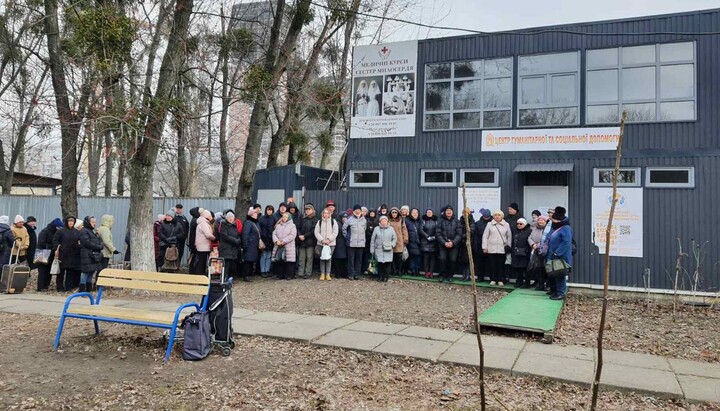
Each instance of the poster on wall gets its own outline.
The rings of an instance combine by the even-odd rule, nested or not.
[[[417,41],[401,42],[353,47],[352,112],[350,138],[411,137],[415,135],[415,129]]]
[[[610,256],[643,258],[643,188],[618,188],[618,199],[615,211],[611,233]],[[599,249],[600,254],[605,254],[605,244],[608,220],[612,199],[612,187],[607,187],[592,189],[592,241]]]
[[[482,131],[482,139],[481,150],[485,152],[520,151],[589,151],[616,150],[620,132],[620,127],[603,127],[601,128],[577,128],[543,129],[497,130]]]
[[[468,207],[474,210],[473,216],[476,222],[481,217],[480,210],[482,208],[493,210],[501,209],[501,187],[467,187],[466,190],[467,201]],[[461,186],[458,190],[458,206],[456,210],[456,216],[460,217],[463,206],[463,200],[462,189]]]

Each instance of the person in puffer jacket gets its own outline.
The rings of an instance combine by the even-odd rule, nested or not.
[[[81,274],[79,288],[79,292],[89,291],[93,291],[93,278],[96,272],[102,270],[102,251],[104,247],[103,242],[97,234],[95,229],[96,225],[96,219],[91,216],[86,216],[83,221],[83,227],[80,231],[79,236],[80,246],[81,244],[80,252]]]
[[[260,274],[262,278],[267,278],[271,271],[272,249],[272,234],[276,221],[274,217],[275,211],[273,205],[267,205],[265,208],[265,214],[259,218],[257,224],[260,231],[260,237],[265,245],[266,246],[263,250],[259,250],[260,254],[259,264],[260,266]]]
[[[319,245],[324,248],[325,246],[330,247],[330,257],[334,252],[339,231],[339,225],[332,216],[332,210],[329,208],[325,208],[322,213],[322,219],[319,220],[314,230],[314,234]],[[320,266],[320,281],[331,281],[332,263],[332,258],[324,260],[320,259]]]
[[[107,268],[110,260],[115,255],[119,253],[114,246],[113,242],[113,238],[111,230],[114,223],[114,217],[110,215],[103,215],[101,218],[101,225],[97,229],[97,233],[104,245],[103,256],[101,263],[102,269]]]
[[[421,261],[420,238],[419,234],[421,223],[419,211],[417,208],[412,208],[407,218],[405,218],[408,234],[408,241],[407,248],[409,253],[408,266],[411,275],[416,276],[420,276],[419,272],[421,267]]]
[[[362,256],[364,251],[366,238],[365,234],[367,226],[367,221],[362,214],[361,205],[357,204],[352,209],[353,214],[343,225],[342,231],[348,246],[348,279],[358,280],[362,267]]]
[[[421,243],[420,246],[423,258],[424,278],[433,278],[433,274],[434,270],[437,253],[436,230],[437,232],[437,219],[432,209],[428,208],[422,218],[422,223],[420,227],[419,235]]]
[[[441,269],[440,276],[440,281],[450,281],[454,272],[458,257],[460,244],[462,237],[462,230],[460,220],[455,218],[452,206],[448,205],[441,209],[441,216],[438,222],[437,233],[437,241],[439,250],[438,257]]]
[[[403,275],[403,262],[402,258],[405,247],[409,241],[408,230],[403,217],[401,216],[400,211],[397,207],[392,207],[389,214],[389,224],[395,231],[398,240],[393,250],[393,264],[391,274],[397,276]]]
[[[50,273],[51,268],[55,258],[55,247],[53,244],[53,239],[58,229],[64,226],[61,218],[55,218],[52,222],[47,225],[39,234],[37,243],[38,249],[49,249],[51,252],[47,264],[38,264],[38,274],[37,291],[47,291],[52,280],[52,276]],[[0,264],[3,262],[0,259]]]
[[[313,203],[307,203],[304,207],[304,216],[297,222],[298,246],[298,269],[297,276],[305,279],[309,279],[312,273],[315,247],[318,244],[314,234],[318,219]]]
[[[194,273],[196,274],[207,275],[208,260],[211,250],[211,243],[216,240],[216,238],[213,233],[213,226],[212,224],[214,220],[211,212],[204,209],[197,221],[197,225],[195,241],[196,255]]]
[[[395,230],[389,226],[389,218],[384,215],[379,218],[379,226],[376,227],[371,238],[371,250],[378,264],[378,280],[387,283],[393,261],[393,248],[397,245],[398,239]]]

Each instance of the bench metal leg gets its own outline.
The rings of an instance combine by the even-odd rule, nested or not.
[[[63,313],[60,318],[58,328],[54,342],[53,346],[53,350],[57,350],[59,345],[60,340],[62,331],[63,331],[65,319],[66,319],[64,312]]]
[[[176,331],[177,327],[175,326],[170,330],[170,334],[168,340],[168,344],[165,357],[164,358],[163,363],[167,363],[171,355],[176,335]]]
[[[98,335],[100,334],[99,323],[97,320],[92,321],[94,322],[95,334]]]

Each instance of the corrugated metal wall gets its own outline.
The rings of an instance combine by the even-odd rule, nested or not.
[[[685,35],[681,34],[637,35],[628,33],[657,32],[669,33],[718,32],[720,28],[720,9],[701,12],[545,28],[541,34],[523,35],[535,29],[504,34],[421,40],[418,47],[418,79],[424,79],[426,63],[512,56],[517,69],[517,56],[523,55],[692,40],[696,42],[697,121],[666,123],[628,124],[623,151],[623,166],[642,167],[643,187],[646,166],[695,166],[695,187],[690,189],[644,188],[644,258],[612,258],[612,285],[643,287],[644,270],[649,269],[651,288],[671,288],[677,250],[677,238],[681,239],[685,251],[689,250],[692,238],[700,243],[709,242],[701,269],[704,290],[718,290],[720,285],[720,215],[714,209],[720,198],[717,177],[720,173],[720,61],[720,35]],[[420,188],[420,169],[427,169],[498,168],[503,205],[515,200],[522,204],[524,177],[512,172],[517,164],[551,162],[574,163],[574,170],[569,177],[569,208],[579,248],[573,282],[601,284],[602,259],[597,255],[591,255],[591,195],[593,167],[608,167],[614,165],[614,152],[515,152],[493,153],[481,152],[481,130],[423,131],[423,109],[417,114],[416,137],[350,140],[348,151],[348,170],[383,169],[383,189],[351,188],[346,192],[322,193],[308,192],[305,197],[317,203],[329,198],[342,198],[344,208],[356,202],[375,206],[383,203],[438,208],[448,203],[456,205],[457,188]],[[417,81],[417,107],[424,107],[424,81]],[[585,94],[584,51],[580,73],[581,97]],[[602,36],[585,36],[552,30],[609,34]],[[692,258],[686,257],[686,267],[691,273],[694,269]],[[513,109],[513,124],[517,124],[516,104]],[[581,102],[581,120],[584,121],[584,106]]]
[[[257,189],[284,189],[286,198],[293,195],[293,191],[301,190],[303,187],[308,190],[324,190],[327,184],[327,190],[337,190],[339,187],[338,174],[334,173],[330,170],[302,165],[299,168],[299,175],[295,164],[273,168],[257,170],[255,180],[253,198],[257,198]]]

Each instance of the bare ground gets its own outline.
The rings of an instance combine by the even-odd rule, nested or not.
[[[183,362],[176,351],[167,366],[160,365],[164,350],[158,330],[104,323],[102,336],[92,336],[92,324],[86,321],[68,320],[61,350],[56,353],[51,350],[51,336],[57,325],[56,318],[18,314],[0,314],[0,321],[7,325],[0,330],[0,403],[1,409],[104,410],[136,409],[167,410],[377,410],[400,409],[427,410],[467,410],[480,408],[476,371],[470,368],[314,346],[302,343],[260,338],[241,338],[230,357],[214,354],[199,363]],[[590,395],[588,387],[559,383],[539,378],[491,375],[486,378],[489,410],[503,409],[498,399],[510,410],[581,410],[587,407]],[[599,408],[605,410],[684,410],[707,411],[715,409],[711,404],[694,404],[614,391],[601,392]]]
[[[464,331],[468,330],[472,320],[472,296],[469,287],[453,285],[391,279],[388,283],[380,283],[366,279],[355,281],[340,279],[322,283],[316,279],[287,281],[270,279],[258,279],[248,283],[238,282],[234,289],[234,306],[261,311],[275,311],[333,316]],[[655,303],[648,305],[641,301],[613,299],[609,304],[605,343],[607,349],[645,353],[710,362],[720,363],[720,306],[713,309],[679,305],[675,316],[671,305]],[[554,334],[556,344],[594,346],[599,326],[601,303],[599,298],[570,293]],[[479,312],[485,310],[505,295],[505,291],[495,289],[481,288],[478,296]],[[142,292],[130,292],[126,290],[111,290],[108,297],[150,299],[179,300],[177,295],[159,296]],[[537,334],[503,333],[520,338],[539,338]],[[29,285],[29,292],[34,292],[34,285]],[[496,334],[503,332],[487,331]]]

